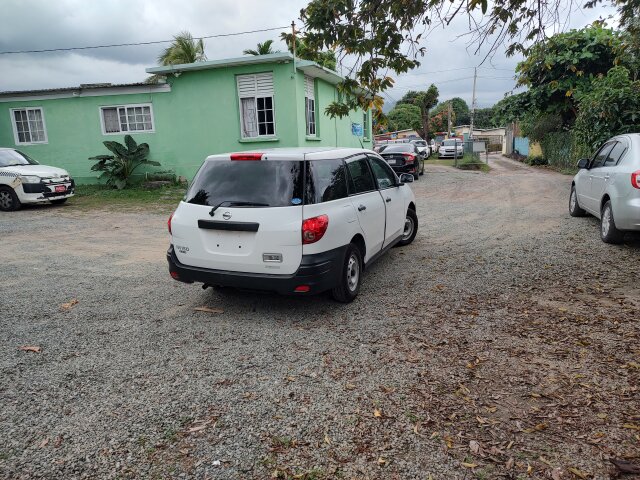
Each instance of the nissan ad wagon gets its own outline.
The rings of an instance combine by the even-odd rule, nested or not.
[[[185,197],[168,221],[171,245],[167,253],[170,274],[174,279],[189,283],[198,282],[208,286],[224,286],[299,295],[314,294],[330,290],[337,301],[350,302],[358,293],[365,268],[394,245],[409,245],[415,238],[418,227],[415,197],[407,183],[414,181],[411,174],[403,174],[399,178],[384,160],[373,151],[351,148],[295,148],[213,155],[207,158],[194,178]]]

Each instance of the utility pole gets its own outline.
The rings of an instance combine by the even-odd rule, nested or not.
[[[469,137],[472,141],[474,137],[474,120],[476,104],[476,88],[477,72],[477,68],[474,68],[473,92],[472,97],[472,102],[470,120],[470,131]]]
[[[450,100],[448,103],[448,125],[447,138],[449,138],[451,133],[452,123],[451,116],[452,118],[452,104]]]
[[[293,21],[291,22],[292,34],[292,42],[293,64],[293,71],[294,77],[296,74],[296,37],[295,22]]]

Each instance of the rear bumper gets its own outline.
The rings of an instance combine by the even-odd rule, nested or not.
[[[636,231],[640,231],[640,197],[630,197],[632,198],[621,199],[615,204],[613,205],[615,222],[617,227],[622,230]]]
[[[403,173],[414,173],[415,171],[415,166],[414,162],[409,164],[401,165],[389,165],[393,170],[395,172],[398,174]]]
[[[302,256],[301,264],[297,272],[291,275],[280,275],[240,272],[209,269],[185,265],[179,262],[172,244],[167,253],[167,259],[171,276],[176,280],[187,283],[199,282],[207,285],[276,292],[282,294],[294,294],[299,295],[320,293],[333,288],[338,285],[343,266],[344,258],[347,246],[340,247],[323,253]],[[296,292],[295,289],[301,286],[309,286],[308,291]]]

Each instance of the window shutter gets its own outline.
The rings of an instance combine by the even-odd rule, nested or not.
[[[264,73],[262,74],[237,76],[237,83],[238,93],[240,98],[257,97],[270,97],[274,95],[273,82],[273,77],[272,73]]]
[[[304,75],[306,76],[304,77],[305,83],[305,97],[308,98],[313,99],[315,98],[314,85],[314,80],[312,77]]]

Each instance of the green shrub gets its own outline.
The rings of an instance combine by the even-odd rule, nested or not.
[[[548,161],[542,156],[530,156],[532,157],[528,157],[527,162],[528,164],[533,166],[544,165],[548,165]]]
[[[577,136],[572,132],[554,132],[546,135],[540,143],[544,159],[548,162],[546,163],[561,170],[575,170],[577,161],[581,158],[588,157],[591,155],[591,148],[579,141]]]

